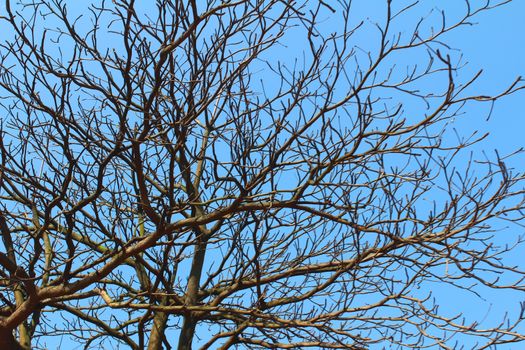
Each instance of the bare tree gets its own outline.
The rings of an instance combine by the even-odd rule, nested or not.
[[[56,348],[59,344],[79,344],[84,348],[177,349],[279,348],[356,349],[374,348],[472,347],[481,348],[525,340],[520,327],[523,309],[493,323],[446,310],[447,298],[434,298],[431,288],[472,292],[472,305],[489,290],[507,289],[520,294],[524,289],[524,271],[508,262],[509,253],[523,241],[519,234],[501,236],[503,223],[524,223],[523,174],[505,166],[506,154],[483,158],[470,157],[469,147],[483,139],[482,133],[451,138],[453,118],[480,117],[463,113],[470,103],[490,103],[523,87],[521,79],[502,87],[499,95],[487,96],[477,85],[478,76],[460,76],[461,57],[446,45],[446,34],[470,23],[479,14],[509,2],[464,3],[462,17],[424,9],[427,4],[384,0],[381,13],[369,19],[356,17],[351,1],[262,0],[200,1],[96,1],[68,3],[61,0],[23,0],[15,5],[6,0],[3,14],[0,70],[1,126],[0,227],[3,245],[0,255],[1,292],[0,349]]]

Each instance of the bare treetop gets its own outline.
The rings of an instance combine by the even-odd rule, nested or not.
[[[450,313],[438,289],[456,293],[471,292],[473,306],[489,290],[507,289],[518,293],[524,291],[523,270],[506,262],[512,249],[523,249],[520,230],[502,233],[502,226],[522,227],[525,207],[523,173],[505,165],[509,156],[497,153],[482,159],[468,150],[486,136],[486,129],[456,137],[450,128],[456,118],[486,118],[463,113],[470,103],[486,103],[488,113],[493,102],[523,88],[523,81],[497,82],[501,92],[491,96],[479,89],[476,76],[462,75],[463,57],[446,43],[447,35],[476,21],[480,13],[493,10],[511,1],[464,2],[462,12],[436,9],[419,2],[383,1],[367,15],[352,2],[272,0],[264,1],[93,1],[71,4],[61,0],[23,1],[15,3],[5,0],[0,47],[0,190],[1,276],[0,345],[2,349],[40,349],[58,347],[153,349],[327,349],[492,347],[499,344],[523,341],[522,308],[493,323],[457,310]]]

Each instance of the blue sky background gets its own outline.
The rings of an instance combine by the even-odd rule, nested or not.
[[[446,42],[453,47],[461,50],[467,64],[462,70],[460,76],[465,80],[482,68],[484,72],[477,83],[475,93],[483,95],[500,92],[520,75],[525,76],[525,0],[516,0],[500,8],[481,14],[477,17],[478,25],[463,27],[446,36]],[[493,158],[495,149],[500,150],[503,155],[525,146],[523,134],[525,130],[525,90],[496,102],[491,118],[486,120],[489,104],[468,105],[465,109],[466,117],[455,120],[454,126],[460,134],[466,136],[477,130],[491,133],[484,141],[472,148],[480,156],[484,150]],[[521,293],[487,290],[486,301],[474,299],[471,295],[437,285],[431,286],[434,293],[443,297],[448,302],[440,302],[444,312],[464,311],[468,314],[485,317],[486,322],[497,322],[506,311],[515,314],[520,301],[525,301],[525,296]],[[357,20],[363,13],[367,16],[380,16],[384,11],[385,0],[359,0],[353,2]],[[451,10],[450,14],[458,13],[464,9],[464,2],[459,0],[431,1],[423,1],[430,7],[438,5],[445,6]],[[505,242],[507,237],[515,238],[518,234],[523,233],[523,229],[516,226],[501,232],[501,242]],[[524,157],[520,155],[508,160],[509,167],[515,167],[518,171],[524,168]],[[523,267],[522,257],[525,252],[523,248],[515,251],[511,261]],[[296,53],[300,50],[300,39],[283,50],[291,50]],[[68,341],[64,340],[61,346],[69,348]],[[510,346],[497,349],[516,349],[516,345]],[[52,349],[55,343],[48,342]],[[325,25],[330,26],[329,18]]]
[[[477,25],[464,28],[450,36],[449,41],[452,45],[461,49],[468,63],[463,72],[468,74],[483,68],[484,73],[479,79],[478,87],[489,93],[495,93],[520,75],[525,77],[525,1],[514,1],[504,6],[479,16]],[[469,125],[473,128],[479,128],[490,132],[489,138],[482,144],[487,151],[496,148],[509,153],[517,148],[525,146],[525,138],[523,134],[525,127],[525,95],[522,91],[496,102],[494,112],[490,120],[481,124]],[[468,128],[469,122],[465,125],[459,124]],[[518,163],[517,165],[523,169],[523,165]]]
[[[446,35],[444,41],[452,47],[461,51],[466,66],[460,71],[459,78],[464,80],[481,69],[484,71],[475,87],[479,88],[471,91],[477,94],[494,94],[499,92],[515,80],[517,76],[525,76],[525,1],[516,0],[496,9],[477,15],[475,25],[462,27]],[[510,153],[517,148],[525,146],[525,138],[523,134],[525,127],[525,116],[523,110],[525,106],[525,93],[519,92],[511,96],[506,97],[496,103],[491,119],[487,121],[475,116],[486,111],[488,104],[475,106],[471,105],[464,111],[472,117],[457,121],[457,127],[462,135],[476,129],[490,132],[490,136],[483,143],[482,148],[488,151],[496,148]],[[449,1],[422,1],[431,8],[440,9],[446,8],[449,18],[464,12],[466,2],[459,0]],[[358,12],[362,11],[369,16],[377,11],[379,13],[384,12],[384,1],[380,0],[365,1],[359,0],[353,2],[354,8]],[[471,1],[472,4],[478,6],[486,1]],[[416,17],[425,13],[412,12]],[[398,3],[411,3],[402,1]]]
[[[461,54],[464,67],[458,73],[457,82],[465,82],[483,68],[483,74],[468,92],[473,95],[487,95],[500,93],[520,75],[525,75],[525,1],[516,0],[502,7],[478,15],[475,19],[477,24],[459,28],[444,36],[443,41],[453,49],[451,54],[458,59]],[[449,125],[448,142],[455,143],[455,134],[452,129],[456,129],[459,136],[467,137],[478,130],[480,135],[490,132],[488,137],[465,152],[455,163],[459,169],[464,168],[472,150],[476,159],[484,158],[483,152],[492,160],[496,159],[495,149],[499,150],[501,157],[525,146],[525,139],[522,135],[525,128],[525,90],[497,101],[489,119],[490,103],[469,103],[463,110],[463,115]],[[507,315],[514,320],[519,310],[519,303],[525,301],[523,293],[481,287],[476,289],[484,294],[481,299],[469,292],[438,283],[429,283],[420,290],[422,295],[429,291],[437,298],[443,315],[450,316],[463,313],[468,323],[474,321],[482,321],[482,328],[496,325]],[[359,32],[351,38],[352,43],[373,51],[377,42],[377,31],[373,31],[373,23],[384,20],[386,0],[358,0],[352,2],[354,21],[366,20],[371,29]],[[464,1],[422,1],[419,8],[408,13],[409,21],[402,22],[407,28],[397,25],[391,32],[401,31],[410,36],[412,28],[410,21],[416,21],[429,10],[435,9],[434,15],[439,14],[439,9],[447,9],[447,17],[451,22],[463,13],[466,7]],[[301,53],[304,48],[304,38],[291,30],[283,40],[283,47],[273,48],[268,55],[291,65],[296,57],[301,63]],[[497,232],[495,242],[502,244],[513,243],[525,230],[521,227],[499,223],[501,230]],[[400,53],[401,59],[388,61],[402,66],[406,62],[425,65],[421,52],[414,52],[412,57],[406,53]],[[508,263],[523,267],[522,257],[525,252],[524,247],[520,247],[508,255]],[[338,26],[337,17],[327,14],[322,23],[322,29],[326,34]],[[522,171],[524,158],[521,154],[507,160],[507,167]],[[442,89],[443,81],[428,80],[422,88],[431,91]],[[419,116],[426,112],[420,105],[406,104],[406,110]],[[465,349],[476,348],[475,340],[458,338]],[[498,346],[498,349],[517,349],[515,345]],[[260,76],[266,77],[265,84],[271,85],[269,76],[263,71]],[[385,344],[376,344],[371,349],[390,348]],[[411,2],[394,1],[397,7]],[[485,2],[472,1],[473,7]],[[343,89],[335,94],[346,94]],[[525,334],[525,327],[521,327],[521,332]],[[444,198],[433,198],[440,202]]]
[[[519,76],[525,76],[525,1],[518,0],[504,6],[479,15],[476,25],[458,29],[446,37],[446,43],[455,48],[460,49],[467,64],[458,75],[462,78],[466,78],[483,68],[483,73],[479,80],[473,93],[482,95],[498,93]],[[490,119],[486,119],[489,104],[470,104],[464,109],[465,117],[457,119],[452,126],[457,129],[460,135],[468,135],[476,130],[490,133],[488,137],[471,149],[479,157],[485,151],[492,159],[497,148],[502,156],[525,146],[525,92],[521,91],[496,102]],[[519,309],[519,303],[525,300],[523,293],[484,289],[485,301],[463,291],[436,284],[431,287],[434,295],[442,297],[440,310],[446,313],[457,313],[462,312],[488,324],[498,322],[507,312],[512,316],[516,316]],[[524,230],[518,226],[513,226],[498,233],[498,242],[513,242]],[[509,262],[524,268],[523,257],[525,253],[524,248],[520,246],[509,258]],[[524,158],[522,154],[505,161],[509,167],[514,167],[518,171],[524,171]],[[464,1],[428,2],[461,11],[464,7]],[[520,344],[498,346],[498,349],[519,349]],[[475,348],[474,344],[465,343],[466,348]],[[356,3],[366,6],[362,0]],[[383,1],[370,1],[375,4]],[[525,330],[521,326],[521,334]],[[474,1],[475,4],[483,3]]]
[[[458,72],[457,82],[466,82],[480,70],[484,71],[470,90],[466,90],[472,95],[488,95],[501,93],[520,76],[525,76],[525,1],[516,0],[506,5],[480,14],[476,16],[474,25],[461,27],[444,36],[443,41],[453,49],[450,53],[458,59],[460,55],[464,67]],[[495,103],[489,119],[490,102],[472,103],[465,106],[460,117],[456,118],[449,126],[448,141],[452,143],[456,142],[454,128],[460,137],[467,137],[477,131],[481,134],[490,133],[484,140],[470,148],[455,163],[459,169],[464,168],[471,151],[475,159],[484,159],[484,152],[492,160],[496,159],[496,149],[502,157],[525,146],[525,127],[525,89],[510,96],[505,97]],[[438,283],[429,283],[422,289],[422,294],[429,291],[437,298],[440,310],[445,315],[450,316],[463,313],[466,320],[482,322],[482,328],[496,325],[507,315],[512,320],[518,315],[520,303],[525,301],[525,297],[522,292],[499,290],[482,287],[476,290],[483,293],[481,299],[469,292]],[[385,11],[385,0],[359,0],[352,2],[355,21],[364,20],[370,23],[377,22],[382,23]],[[415,22],[427,10],[434,9],[438,15],[440,9],[446,9],[447,17],[451,22],[466,10],[465,1],[423,1],[419,10],[409,12]],[[518,225],[510,226],[502,221],[497,227],[502,229],[495,234],[495,241],[501,245],[513,243],[525,230]],[[353,42],[373,50],[373,45],[377,43],[377,31],[374,35],[373,30],[360,32],[351,38]],[[286,48],[288,56],[281,57],[285,60],[293,61],[293,57],[298,57],[302,44],[301,37],[289,36]],[[525,248],[521,246],[506,256],[508,264],[524,268],[523,258]],[[518,154],[505,160],[506,166],[519,172],[524,170],[525,158],[523,154]],[[393,62],[402,64],[406,62],[418,63],[424,56],[409,56],[402,52],[402,60]],[[465,349],[478,348],[472,339],[467,340],[457,337]],[[393,33],[400,31],[410,35],[412,27],[408,20],[405,28],[398,26],[393,29]],[[442,81],[436,82],[430,80],[422,87],[431,91],[437,86],[442,87]],[[333,18],[328,17],[323,23],[327,32],[336,25]],[[420,106],[406,104],[408,112],[424,113]],[[499,345],[497,349],[518,349],[519,344]],[[472,1],[472,6],[481,6],[485,1]],[[386,344],[378,344],[370,349],[384,349]],[[411,2],[394,1],[397,7]],[[525,327],[521,326],[520,332],[525,334]],[[441,198],[434,198],[439,202]],[[424,65],[425,61],[419,63]]]

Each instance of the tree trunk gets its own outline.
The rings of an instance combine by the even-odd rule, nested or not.
[[[31,338],[26,322],[22,322],[18,327],[19,335],[19,343],[17,342],[20,349],[27,350],[31,350]],[[25,300],[22,292],[20,286],[17,286],[14,293],[17,306],[20,306]],[[4,348],[0,346],[0,349],[4,349]],[[9,347],[5,349],[10,349]]]
[[[197,244],[194,258],[192,264],[186,292],[185,302],[187,306],[195,306],[198,300],[198,293],[200,286],[200,281],[206,250],[207,243],[203,240]],[[178,350],[191,350],[192,346],[192,342],[194,335],[197,322],[193,312],[190,311],[184,318],[183,324],[179,338]]]
[[[178,350],[192,350],[192,342],[194,335],[197,322],[192,315],[188,315],[190,316],[185,317],[181,331],[179,339]]]
[[[13,334],[12,330],[4,329],[0,328],[0,349],[13,350],[24,350],[16,340]]]
[[[153,326],[150,335],[148,346],[147,350],[162,350],[162,341],[164,337],[165,327],[167,322],[168,316],[165,312],[156,312],[154,317]]]

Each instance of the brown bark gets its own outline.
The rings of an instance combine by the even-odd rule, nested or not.
[[[162,350],[162,343],[164,336],[165,329],[168,318],[167,314],[163,312],[156,312],[154,317],[153,326],[150,335],[148,346],[147,350]]]
[[[206,251],[206,242],[200,242],[196,247],[195,255],[193,260],[187,287],[185,303],[188,306],[196,305],[202,272]],[[195,333],[195,329],[198,321],[195,316],[194,312],[189,312],[185,315],[179,339],[178,350],[192,350],[192,341]]]
[[[25,350],[16,340],[14,336],[12,331],[1,326],[0,327],[0,349],[11,350]]]

